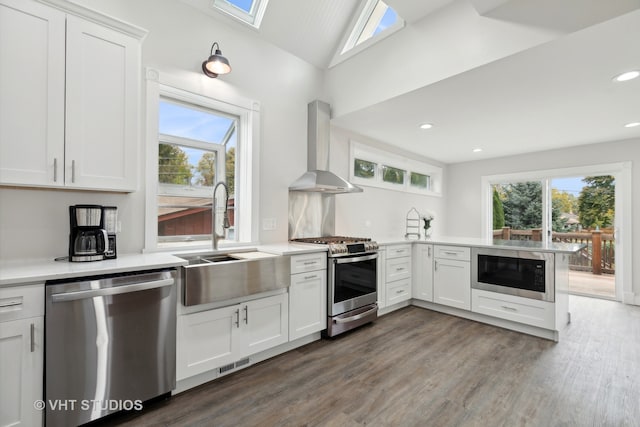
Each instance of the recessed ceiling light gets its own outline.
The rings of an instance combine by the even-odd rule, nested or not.
[[[421,124],[420,127],[422,129],[431,129],[433,126],[433,124],[429,123],[423,123],[425,124]]]
[[[635,127],[640,126],[640,122],[631,122],[633,123],[629,123],[625,125],[625,127],[630,128],[631,128]]]
[[[626,72],[619,75],[614,78],[614,81],[621,82],[622,82],[634,79],[640,76],[640,71],[634,70],[632,71]]]
[[[475,153],[481,152],[484,151],[480,148],[474,148],[472,151]]]

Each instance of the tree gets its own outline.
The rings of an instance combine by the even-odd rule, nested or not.
[[[505,225],[505,221],[503,204],[501,200],[498,192],[494,186],[493,191],[493,229],[495,230],[502,229]]]
[[[226,153],[225,165],[226,175],[226,183],[229,189],[229,195],[234,194],[235,190],[235,157],[236,159],[235,151],[235,147],[231,147]]]
[[[162,183],[186,185],[190,185],[193,175],[187,154],[179,147],[168,144],[159,144],[159,155],[158,162],[159,182]]]
[[[215,185],[215,182],[214,182],[216,174],[215,168],[216,160],[215,158],[216,156],[214,152],[205,152],[200,159],[196,168],[198,175],[197,183],[198,185],[211,187]]]
[[[535,181],[529,182],[508,184],[503,187],[503,193],[504,195],[503,204],[505,220],[505,225],[517,230],[521,230],[539,228],[542,226],[542,187],[541,182]]]
[[[615,177],[608,175],[603,176],[589,176],[582,179],[587,184],[582,189],[578,198],[578,213],[581,224],[585,227],[595,228],[596,227],[609,227],[613,225],[615,212]]]

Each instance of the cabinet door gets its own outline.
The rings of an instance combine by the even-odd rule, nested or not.
[[[217,309],[179,316],[177,322],[177,336],[176,375],[179,380],[211,370],[235,361],[240,358],[240,350],[241,339],[239,339],[241,327],[241,305],[236,305]]]
[[[411,274],[411,257],[405,257],[395,258],[389,259],[387,253],[386,266],[386,281],[387,283],[399,280],[406,279],[410,278]]]
[[[64,149],[65,49],[65,14],[33,1],[15,0],[1,0],[0,5],[0,113],[0,183],[19,185],[63,185]]]
[[[287,342],[289,338],[288,329],[288,295],[284,293],[275,296],[254,300],[243,304],[240,316],[241,321],[241,325],[244,329],[243,334],[243,352],[242,357],[257,353]]]
[[[321,270],[308,273],[295,274],[291,276],[291,285],[289,289],[289,297],[290,301],[289,310],[289,339],[292,340],[326,329],[327,321],[327,287],[326,270]]]
[[[433,249],[433,245],[416,244],[414,247],[414,255],[412,263],[413,268],[412,281],[412,294],[413,298],[426,301],[433,301],[433,257],[434,253]]]
[[[43,362],[44,356],[43,339],[44,324],[43,317],[32,318],[0,323],[0,380],[0,426],[42,426],[43,411],[39,411],[34,408],[34,401],[43,399]]]
[[[67,17],[66,88],[66,119],[65,184],[72,187],[114,190],[135,190],[137,186],[138,151],[139,89],[140,46],[138,41],[132,37],[74,16]]]
[[[390,306],[397,303],[411,299],[411,282],[410,278],[406,278],[401,280],[393,282],[387,284],[386,297],[386,305]]]
[[[434,262],[434,302],[440,304],[446,305],[467,310],[471,309],[470,298],[471,293],[470,282],[470,263],[467,261],[461,261],[436,258]]]

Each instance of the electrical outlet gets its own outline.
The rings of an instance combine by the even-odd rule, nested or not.
[[[263,219],[263,230],[268,231],[275,230],[276,228],[276,219],[274,218],[267,218]]]

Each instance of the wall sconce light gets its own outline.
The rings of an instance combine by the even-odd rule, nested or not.
[[[204,74],[211,78],[215,78],[219,75],[230,73],[231,69],[228,59],[222,55],[222,53],[217,42],[214,42],[211,48],[211,53],[207,60],[202,63],[202,69]],[[214,47],[216,48],[214,54]]]

